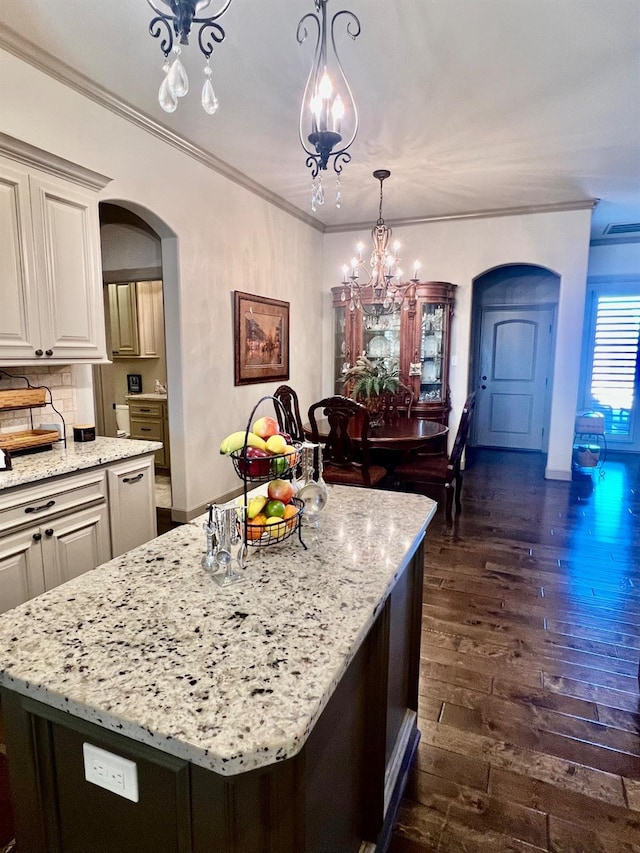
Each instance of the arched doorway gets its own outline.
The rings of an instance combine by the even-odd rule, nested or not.
[[[539,266],[523,264],[511,264],[492,269],[474,279],[473,300],[472,383],[477,392],[472,442],[476,446],[546,452],[548,439],[553,359],[555,343],[555,321],[559,292],[560,277],[555,273]]]
[[[156,377],[169,391],[165,404],[166,468],[155,466],[158,474],[156,495],[159,511],[170,517],[176,493],[181,494],[185,488],[183,468],[180,464],[182,449],[171,436],[172,413],[181,403],[178,327],[177,320],[178,287],[177,240],[173,231],[152,212],[134,203],[115,199],[100,203],[100,219],[103,248],[103,279],[105,286],[105,315],[109,326],[109,302],[107,286],[126,287],[127,282],[135,283],[135,288],[148,292],[150,285],[160,285],[160,304],[164,303],[161,358],[142,357],[137,360],[115,359],[113,365],[94,368],[94,396],[96,404],[96,422],[103,418],[102,434],[117,435],[113,405],[126,402],[128,372],[143,376],[143,392],[154,392]],[[114,378],[119,386],[114,388]]]

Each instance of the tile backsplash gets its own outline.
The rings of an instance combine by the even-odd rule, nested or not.
[[[18,377],[26,377],[32,386],[45,386],[50,389],[53,404],[64,417],[68,437],[72,434],[72,426],[77,420],[77,407],[73,371],[70,365],[61,366],[0,368],[0,390],[27,388],[26,382]],[[10,410],[0,410],[0,433],[10,432],[32,428],[30,412],[33,418],[33,428],[38,428],[40,424],[60,424],[60,419],[50,405],[41,408]]]

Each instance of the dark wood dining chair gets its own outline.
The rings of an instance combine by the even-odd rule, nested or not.
[[[465,402],[451,454],[433,455],[420,455],[417,451],[405,462],[397,466],[394,473],[397,482],[402,483],[432,484],[442,486],[445,493],[445,518],[448,525],[453,524],[453,502],[455,497],[456,514],[461,514],[461,495],[463,480],[461,465],[463,453],[468,437],[471,420],[475,404],[475,393],[471,393]]]
[[[404,384],[400,384],[396,392],[384,395],[383,406],[383,417],[386,422],[390,423],[396,421],[401,418],[410,418],[414,399],[414,394],[413,390]]]
[[[370,463],[369,430],[369,414],[365,406],[347,397],[336,395],[313,404],[308,411],[308,418],[310,423],[313,443],[319,443],[319,433],[316,414],[320,409],[322,415],[329,420],[329,432],[323,448],[324,478],[327,483],[368,487],[373,487],[380,483],[386,475],[386,468]],[[357,427],[357,441],[349,434],[348,427],[354,420]]]
[[[275,404],[276,416],[280,429],[289,434],[294,442],[303,442],[305,439],[303,425],[300,413],[297,394],[294,389],[287,385],[280,385],[272,395],[282,404],[282,408]]]

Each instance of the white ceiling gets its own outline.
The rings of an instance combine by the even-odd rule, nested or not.
[[[329,14],[346,7],[359,16],[363,30],[357,40],[339,39],[340,56],[360,111],[360,132],[352,148],[353,161],[343,170],[343,207],[339,210],[332,204],[333,173],[326,173],[327,202],[314,217],[327,228],[376,221],[379,185],[370,175],[375,168],[390,168],[392,175],[385,185],[384,215],[387,222],[570,203],[597,199],[592,236],[596,239],[612,223],[640,223],[640,0],[330,0]],[[212,56],[213,81],[221,106],[215,117],[206,116],[198,103],[204,62],[195,40],[182,53],[193,88],[171,116],[160,110],[156,95],[162,77],[160,44],[147,33],[152,12],[145,0],[0,0],[0,44],[7,43],[7,27],[34,43],[33,60],[47,64],[49,54],[306,213],[310,213],[310,177],[297,133],[300,100],[311,61],[311,44],[297,45],[295,28],[302,15],[314,9],[313,0],[233,0],[221,22],[228,36]]]

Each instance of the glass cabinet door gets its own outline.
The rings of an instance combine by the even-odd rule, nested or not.
[[[421,320],[420,365],[421,370],[419,400],[420,402],[443,401],[444,393],[443,370],[443,357],[445,314],[445,306],[440,303],[426,303],[422,304]]]
[[[381,359],[387,359],[399,361],[400,355],[400,340],[401,318],[400,311],[390,314],[378,316],[374,313],[370,315],[364,314],[362,320],[363,328],[362,332],[363,348],[366,355],[374,363]]]

